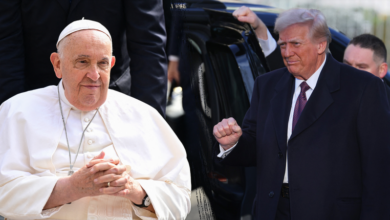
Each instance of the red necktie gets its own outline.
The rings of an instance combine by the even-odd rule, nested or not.
[[[300,85],[301,89],[301,91],[297,99],[294,111],[293,119],[292,130],[294,130],[296,124],[306,104],[307,100],[306,95],[306,91],[311,88],[310,87],[304,80]]]

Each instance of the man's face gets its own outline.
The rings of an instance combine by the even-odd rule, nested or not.
[[[53,53],[51,58],[57,77],[63,79],[63,84],[65,91],[65,95],[69,102],[77,108],[83,111],[89,111],[95,109],[103,104],[106,100],[110,77],[110,71],[116,61],[112,54],[111,41],[107,35],[102,32],[95,30],[83,30],[71,34],[61,41],[60,44],[64,44],[62,48],[63,57],[59,57],[57,53]]]
[[[382,78],[380,72],[380,65],[377,64],[374,59],[374,54],[373,50],[366,48],[362,48],[359,46],[350,44],[347,47],[344,54],[343,62],[346,64],[361,70],[369,72],[378,77]]]
[[[288,69],[290,73],[294,75],[295,78],[306,80],[320,67],[325,56],[326,42],[315,43],[310,39],[309,30],[309,26],[306,24],[294,24],[281,31],[279,35],[279,39],[278,43],[281,49],[281,53],[285,65]]]

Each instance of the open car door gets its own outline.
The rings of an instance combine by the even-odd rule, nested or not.
[[[250,104],[255,78],[260,75],[268,72],[268,66],[257,39],[250,25],[242,23],[235,19],[231,13],[215,10],[198,8],[192,15],[190,10],[186,11],[185,29],[185,39],[189,49],[189,54],[192,90],[197,104],[197,115],[200,127],[199,134],[199,152],[199,163],[202,170],[200,176],[203,188],[210,201],[213,212],[216,219],[251,219],[251,213],[256,187],[256,167],[247,168],[222,166],[214,162],[214,158],[219,151],[217,142],[213,136],[213,126],[224,118],[234,117],[240,125]],[[200,172],[192,168],[194,172]]]

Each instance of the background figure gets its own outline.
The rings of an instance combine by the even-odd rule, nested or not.
[[[157,0],[108,1],[104,0],[55,0],[51,1],[37,0],[2,0],[0,4],[0,56],[0,103],[18,93],[51,85],[58,84],[59,80],[54,76],[52,66],[48,59],[51,53],[56,50],[56,42],[61,31],[65,26],[74,21],[82,18],[94,20],[100,22],[110,31],[113,41],[113,52],[117,60],[116,64],[112,70],[111,75],[110,88],[132,96],[154,107],[160,114],[165,115],[166,99],[166,56],[165,51],[166,35],[162,2]]]
[[[348,46],[345,51],[344,56],[343,62],[348,65],[352,66],[358,69],[369,72],[374,75],[380,78],[384,78],[388,70],[388,66],[386,62],[387,52],[385,45],[382,40],[375,36],[370,34],[363,34],[353,38],[350,42]],[[390,104],[390,88],[385,83],[386,92]]]

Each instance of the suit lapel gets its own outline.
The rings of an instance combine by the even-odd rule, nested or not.
[[[321,73],[316,86],[305,107],[301,114],[301,115],[290,138],[291,141],[295,137],[313,124],[326,110],[333,102],[333,99],[331,93],[338,90],[340,86],[340,68],[339,64],[335,61],[331,55],[327,55],[327,60]]]
[[[69,14],[72,13],[73,9],[74,10],[81,0],[72,0],[71,6]],[[79,18],[77,19],[81,19],[83,18]]]
[[[292,101],[292,97],[295,80],[295,78],[286,70],[285,76],[281,78],[275,88],[275,92],[273,97],[271,100],[271,106],[274,123],[275,130],[277,135],[278,145],[281,152],[286,152],[287,140],[287,129],[289,116],[291,108]]]
[[[57,1],[66,12],[68,11],[70,6],[69,1],[70,0],[57,0]]]

